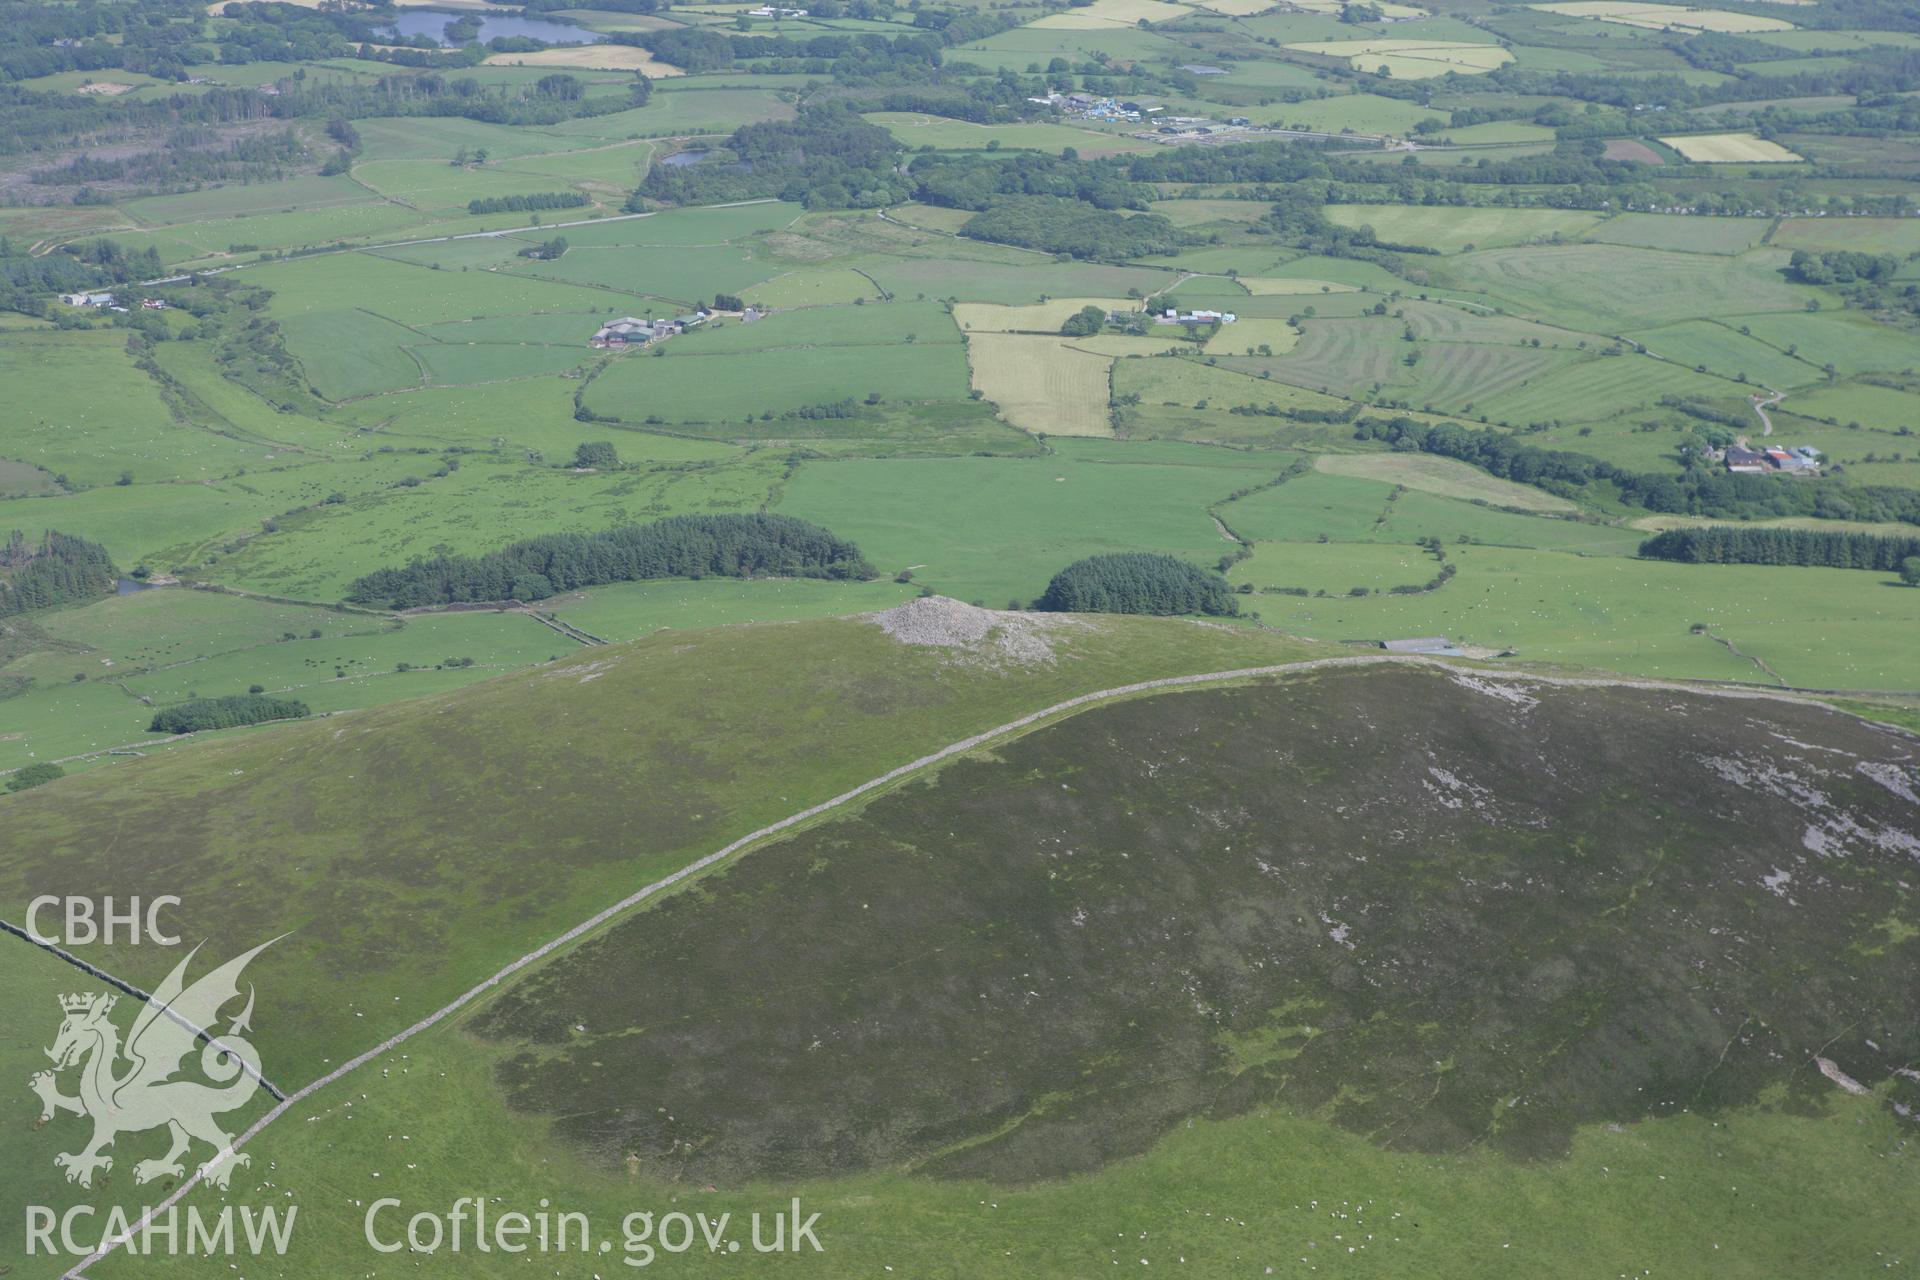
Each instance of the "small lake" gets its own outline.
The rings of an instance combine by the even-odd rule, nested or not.
[[[663,167],[685,167],[703,162],[714,154],[711,149],[697,149],[675,153],[658,161]]]
[[[516,14],[489,14],[472,14],[481,20],[477,40],[483,42],[499,37],[524,37],[556,44],[581,44],[598,42],[604,37],[580,27]],[[445,47],[455,47],[444,36],[444,27],[455,19],[469,16],[468,12],[457,13],[426,10],[411,10],[400,15],[396,22],[380,29],[383,35],[425,36]]]
[[[137,580],[123,577],[117,580],[115,586],[115,594],[120,595],[129,595],[151,589],[151,584]]]

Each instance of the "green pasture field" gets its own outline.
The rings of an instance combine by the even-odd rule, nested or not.
[[[733,450],[717,445],[578,422],[571,396],[578,383],[568,378],[532,378],[517,382],[477,387],[437,387],[375,397],[341,407],[338,416],[358,433],[377,433],[376,440],[415,448],[533,449],[554,465],[570,458],[579,441],[615,436],[622,461],[675,463],[735,456]]]
[[[1771,220],[1760,218],[1724,218],[1678,215],[1623,213],[1607,219],[1587,232],[1583,238],[1590,241],[1640,248],[1715,254],[1739,254],[1758,245],[1771,227]]]
[[[32,681],[27,690],[0,705],[0,768],[146,742],[155,709],[192,698],[245,693],[256,683],[272,695],[299,699],[319,713],[376,705],[470,683],[572,651],[577,644],[522,614],[460,613],[413,618],[402,623],[378,617],[179,588],[162,588],[41,615],[45,644],[0,668],[0,676]],[[432,670],[447,659],[468,659],[473,664]]]
[[[716,292],[736,293],[777,275],[779,267],[764,255],[752,256],[733,246],[691,247],[576,244],[559,261],[531,261],[515,269],[515,274],[611,291],[614,295],[643,296],[691,304],[710,300]]]
[[[1903,256],[1920,253],[1920,218],[1782,218],[1771,239],[1771,243],[1782,248],[1821,251],[1848,250],[1865,253],[1889,253]]]
[[[538,608],[594,636],[616,642],[635,640],[664,629],[684,630],[757,622],[774,622],[845,616],[889,608],[917,595],[919,588],[882,577],[870,583],[851,583],[806,579],[767,579],[744,583],[720,581],[666,581],[615,584],[540,601]]]
[[[437,385],[455,385],[492,383],[566,372],[582,365],[594,354],[575,340],[567,345],[546,345],[478,343],[456,345],[442,344],[413,347],[408,350],[424,369],[427,382]]]
[[[478,554],[539,533],[596,530],[686,512],[757,510],[766,500],[781,467],[778,458],[757,458],[708,466],[647,468],[639,471],[577,475],[553,465],[538,468],[499,457],[470,457],[457,472],[410,487],[392,487],[295,514],[281,521],[279,532],[256,538],[206,572],[214,580],[250,591],[324,602],[340,600],[352,580],[379,567],[404,565],[411,557],[441,553]],[[434,460],[418,459],[415,476],[426,476]],[[602,425],[578,437],[605,439],[609,432]]]
[[[1404,135],[1419,121],[1437,116],[1445,118],[1446,113],[1425,108],[1416,103],[1365,93],[1356,93],[1306,100],[1301,102],[1246,106],[1237,111],[1255,123],[1336,133],[1348,132],[1397,136]]]
[[[642,141],[615,143],[575,150],[529,155],[498,163],[498,168],[516,174],[529,174],[554,179],[589,193],[599,192],[623,198],[646,173],[656,149],[654,144]],[[556,211],[543,217],[569,220],[569,211]],[[490,159],[489,168],[496,164]]]
[[[636,424],[650,417],[670,422],[713,423],[879,395],[889,401],[965,400],[967,392],[965,352],[955,343],[837,346],[828,351],[789,347],[709,355],[678,353],[670,341],[658,348],[663,354],[632,352],[614,361],[585,391],[585,405],[595,413]]]
[[[916,344],[959,344],[963,339],[952,318],[941,304],[929,302],[898,302],[860,306],[811,307],[793,311],[772,313],[750,324],[730,319],[716,319],[663,345],[670,357],[715,355],[799,347],[817,347],[905,345],[909,334]]]
[[[1555,136],[1553,131],[1543,126],[1513,121],[1497,121],[1484,124],[1446,130],[1438,136],[1448,143],[1457,146],[1476,146],[1524,143],[1552,142]]]
[[[643,217],[621,219],[598,226],[565,229],[569,243],[584,246],[628,245],[639,246],[712,246],[742,242],[760,233],[788,227],[803,213],[801,205],[768,199],[734,206],[668,210]],[[537,233],[522,233],[528,238]]]
[[[539,194],[572,185],[548,175],[519,170],[509,160],[500,166],[458,167],[436,159],[367,161],[355,165],[354,179],[387,200],[442,217],[463,213],[472,199]],[[556,221],[584,216],[575,210],[554,210],[539,216]],[[508,214],[519,225],[530,221],[529,216]]]
[[[1022,73],[1028,63],[1037,60],[1044,64],[1056,55],[1082,61],[1100,53],[1123,59],[1163,59],[1181,54],[1183,47],[1154,32],[1123,28],[1089,29],[1021,27],[955,47],[953,57],[995,70],[1006,68]]]
[[[931,258],[878,258],[860,261],[858,266],[889,292],[902,297],[922,296],[1012,305],[1037,302],[1047,296],[1125,296],[1130,287],[1148,293],[1163,288],[1177,279],[1166,271],[1096,264],[1058,263],[1038,255],[1020,255],[1010,262]]]
[[[1514,648],[1526,660],[1661,676],[1773,682],[1752,662],[1738,659],[1708,636],[1688,633],[1696,621],[1765,662],[1791,684],[1819,688],[1909,689],[1920,676],[1919,661],[1902,635],[1920,622],[1920,594],[1899,591],[1888,573],[1730,565],[1700,566],[1512,548],[1449,546],[1458,576],[1437,591],[1420,595],[1317,599],[1261,594],[1254,603],[1266,623],[1294,634],[1334,640],[1354,637],[1444,634],[1471,645]],[[1259,585],[1310,585],[1293,579],[1344,563],[1339,544],[1262,543],[1246,566],[1258,566]],[[1255,570],[1241,567],[1235,575],[1249,581]]]
[[[105,330],[86,332],[29,331],[0,334],[0,375],[13,389],[3,450],[15,461],[35,464],[56,475],[66,475],[75,487],[116,484],[125,472],[136,482],[195,481],[224,475],[239,467],[259,464],[274,452],[259,444],[232,439],[176,420],[157,385],[126,355],[124,335]]]
[[[407,327],[366,310],[352,309],[291,315],[280,321],[288,350],[299,358],[309,384],[319,396],[337,401],[421,385],[425,370],[407,353],[407,346],[419,340],[419,335]]]
[[[1920,393],[1861,383],[1850,383],[1813,389],[1794,396],[1791,403],[1796,411],[1816,417],[1831,418],[1843,424],[1857,422],[1871,429],[1889,431],[1920,422]]]
[[[1150,206],[1151,211],[1167,218],[1177,226],[1195,226],[1218,222],[1249,223],[1267,217],[1273,206],[1263,202],[1250,200],[1181,198],[1156,201]]]
[[[406,327],[485,317],[547,312],[625,312],[640,296],[607,288],[595,288],[508,272],[438,271],[375,254],[351,253],[278,263],[254,269],[249,278],[274,291],[272,314],[282,321],[305,313],[365,311]]]
[[[544,130],[550,137],[618,141],[638,137],[666,137],[696,135],[723,136],[748,123],[792,119],[795,109],[771,88],[673,88],[671,81],[661,81],[647,106],[607,115],[570,120]]]
[[[1269,479],[1284,467],[1285,459],[1192,449],[1186,465],[1150,463],[1081,460],[1079,442],[1055,439],[1056,457],[860,460],[808,463],[785,485],[776,510],[825,525],[856,542],[886,575],[911,567],[916,581],[961,600],[981,600],[995,608],[1039,596],[1054,573],[1076,559],[1102,552],[1142,550],[1165,552],[1208,565],[1234,549],[1210,521],[1206,508],[1241,487]]]
[[[1762,386],[1781,389],[1804,386],[1822,379],[1821,369],[1809,358],[1796,358],[1758,339],[1740,334],[1734,321],[1689,320],[1657,329],[1630,331],[1626,335],[1660,357],[1690,367],[1704,366],[1707,371],[1725,378],[1743,378]]]
[[[1460,256],[1447,267],[1460,286],[1482,292],[1527,315],[1575,327],[1609,331],[1712,314],[1740,314],[1801,310],[1815,291],[1786,283],[1776,272],[1786,259],[1779,250],[1757,250],[1731,259],[1608,245],[1568,244],[1485,250]]]
[[[336,207],[377,202],[379,197],[348,177],[301,176],[274,182],[209,187],[192,193],[146,197],[119,202],[118,209],[138,225],[150,228],[262,215],[317,211]]]
[[[826,307],[880,297],[878,288],[870,277],[855,269],[847,267],[818,267],[787,271],[748,288],[741,296],[747,301],[763,307]]]
[[[1056,154],[1068,146],[1088,157],[1159,150],[1156,144],[1122,135],[1053,124],[979,125],[964,121],[909,112],[869,112],[864,118],[887,129],[906,147],[932,146],[941,149],[984,149],[989,142],[997,142],[1002,148],[1043,151]]]

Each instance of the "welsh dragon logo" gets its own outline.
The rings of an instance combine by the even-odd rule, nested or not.
[[[245,1104],[262,1082],[257,1051],[238,1034],[248,1030],[255,1000],[249,984],[246,1005],[220,1036],[212,1030],[221,1008],[239,996],[239,977],[246,966],[269,942],[238,956],[186,986],[183,977],[198,947],[177,965],[137,1015],[124,1043],[109,1016],[119,998],[99,992],[60,996],[64,1018],[53,1046],[46,1051],[55,1067],[33,1075],[29,1085],[42,1101],[42,1125],[63,1111],[94,1120],[93,1136],[82,1150],[54,1156],[68,1181],[91,1188],[95,1172],[110,1171],[114,1160],[104,1152],[120,1135],[167,1127],[172,1144],[164,1156],[134,1164],[135,1183],[185,1175],[182,1160],[196,1139],[215,1149],[201,1169],[206,1180],[225,1189],[235,1167],[250,1163],[248,1155],[231,1152],[232,1137],[215,1119]],[[202,1037],[207,1041],[199,1056],[200,1071],[212,1084],[185,1077],[186,1060]],[[70,1096],[59,1092],[58,1075],[78,1066],[78,1094]]]

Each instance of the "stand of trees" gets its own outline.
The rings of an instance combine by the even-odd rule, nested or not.
[[[1153,553],[1119,553],[1092,556],[1075,562],[1056,574],[1034,607],[1049,611],[1172,615],[1197,614],[1232,616],[1239,612],[1227,580],[1173,556]]]
[[[476,199],[470,201],[468,207],[470,214],[478,215],[508,212],[523,212],[580,208],[590,203],[586,196],[577,192],[555,192]]]
[[[57,605],[92,600],[113,592],[117,575],[104,546],[55,531],[47,531],[37,543],[30,542],[16,529],[0,553],[0,617]]]
[[[190,701],[161,711],[150,722],[149,732],[180,734],[235,727],[277,720],[304,718],[310,714],[309,706],[296,700],[278,699],[256,694],[246,694]]]
[[[366,575],[350,585],[349,601],[403,608],[470,602],[537,601],[565,591],[613,582],[673,578],[781,576],[854,580],[870,580],[876,572],[856,546],[807,521],[771,514],[678,515],[646,525],[622,527],[591,534],[556,534],[526,540],[478,557],[444,556]]]
[[[693,164],[677,166],[654,165],[627,206],[639,212],[649,199],[681,204],[697,204],[775,196],[821,209],[880,207],[910,198],[913,183],[895,170],[895,153],[901,148],[886,129],[866,122],[850,107],[839,103],[803,107],[793,121],[749,124],[735,131],[724,150],[732,156],[714,155]]]
[[[1851,532],[1777,528],[1709,527],[1667,530],[1643,542],[1638,552],[1641,557],[1689,563],[1791,565],[1898,571],[1907,559],[1920,555],[1920,537],[1890,537]]]
[[[963,223],[959,233],[967,237],[1089,259],[1119,260],[1172,251],[1182,243],[1182,236],[1167,218],[1154,214],[1129,215],[1098,209],[1078,199],[1049,196],[1014,196],[1005,198]]]

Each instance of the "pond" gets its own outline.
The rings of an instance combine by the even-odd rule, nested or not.
[[[525,17],[517,12],[477,14],[466,11],[457,13],[417,9],[401,14],[396,22],[380,29],[382,34],[390,36],[425,36],[445,47],[455,47],[444,35],[445,26],[456,19],[471,16],[479,20],[478,40],[483,42],[499,37],[524,37],[556,44],[581,44],[598,42],[604,37],[583,28],[543,19]]]
[[[123,577],[116,580],[115,593],[124,596],[151,589],[151,584],[137,580]]]

